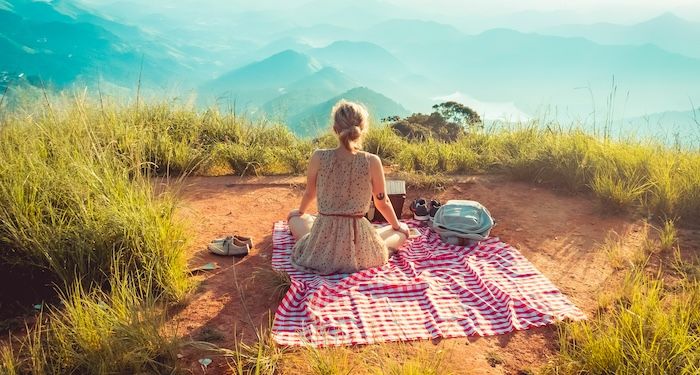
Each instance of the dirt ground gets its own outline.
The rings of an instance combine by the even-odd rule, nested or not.
[[[303,177],[259,177],[245,178],[226,176],[222,177],[195,177],[186,179],[179,190],[184,202],[178,216],[191,228],[190,265],[195,267],[212,261],[221,267],[195,277],[202,283],[187,304],[174,314],[171,323],[183,337],[212,342],[224,348],[233,348],[236,339],[250,342],[255,334],[253,328],[267,327],[277,306],[277,300],[261,279],[252,277],[257,270],[270,268],[272,226],[274,222],[285,219],[287,212],[298,206],[303,190]],[[456,177],[454,183],[442,191],[408,190],[407,202],[419,196],[445,201],[449,199],[470,199],[482,202],[498,221],[491,234],[515,246],[566,295],[587,314],[593,313],[597,305],[597,297],[607,284],[620,278],[602,244],[613,239],[623,244],[623,251],[641,246],[646,237],[645,222],[624,216],[606,216],[593,198],[558,193],[546,188],[513,181],[501,176]],[[547,363],[556,349],[556,328],[551,326],[501,336],[464,338],[409,344],[415,349],[445,348],[445,367],[455,373],[514,374],[536,369]],[[212,239],[234,233],[255,237],[255,247],[249,256],[241,258],[220,257],[207,253],[206,244]],[[196,361],[205,354],[195,348],[182,353],[183,364],[197,374],[205,372]],[[212,356],[213,362],[207,369],[208,374],[226,373],[225,359]],[[285,373],[301,373],[301,369],[292,358],[286,368]],[[486,358],[497,356],[503,363],[492,366]],[[404,217],[410,216],[406,203],[403,213]]]

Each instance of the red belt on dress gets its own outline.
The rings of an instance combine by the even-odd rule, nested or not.
[[[357,242],[358,234],[357,219],[362,219],[366,215],[362,214],[327,214],[319,212],[319,215],[325,216],[336,217],[341,217],[352,218],[356,220],[353,220],[353,241],[356,245]]]

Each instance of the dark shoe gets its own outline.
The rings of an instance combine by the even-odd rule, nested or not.
[[[410,209],[413,212],[414,220],[425,221],[429,220],[429,210],[426,199],[422,198],[418,198],[412,202]]]
[[[431,200],[429,206],[429,220],[433,222],[435,215],[442,204],[437,200]]]

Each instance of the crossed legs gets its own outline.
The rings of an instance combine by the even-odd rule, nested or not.
[[[304,214],[300,216],[295,216],[289,219],[288,224],[290,230],[295,240],[298,240],[305,235],[310,232],[312,226],[315,220],[315,216],[308,214]]]
[[[288,224],[290,230],[294,238],[297,240],[309,233],[315,220],[315,216],[309,214],[305,214],[301,216],[295,216],[289,219]],[[385,226],[377,229],[377,232],[384,241],[387,247],[391,249],[398,249],[406,240],[405,234],[394,230],[389,226]]]

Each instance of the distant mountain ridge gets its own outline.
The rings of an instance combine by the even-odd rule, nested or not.
[[[206,83],[200,87],[200,95],[204,95],[203,99],[208,99],[222,97],[237,99],[254,106],[259,105],[283,93],[288,85],[321,70],[322,66],[318,61],[307,55],[291,50],[285,50],[264,59],[230,71],[217,78]]]
[[[327,122],[327,105],[321,110],[320,105],[347,93],[362,93],[357,100],[376,101],[396,111],[429,112],[435,102],[459,94],[475,106],[490,106],[488,112],[522,112],[522,118],[553,112],[559,121],[588,121],[613,103],[628,116],[683,110],[690,100],[700,103],[700,24],[669,13],[631,25],[597,24],[583,25],[573,11],[541,11],[517,13],[480,22],[489,27],[500,24],[512,27],[488,29],[456,22],[458,16],[437,18],[387,5],[383,0],[363,0],[351,4],[316,0],[299,6],[284,4],[269,8],[249,9],[220,6],[216,12],[191,2],[178,2],[176,6],[130,0],[0,0],[0,90],[18,81],[60,89],[107,83],[124,97],[134,92],[140,77],[144,85],[176,97],[198,95],[200,105],[233,104],[255,118],[267,116],[284,121],[310,135],[316,128],[305,123]],[[295,11],[305,17],[292,16]]]
[[[465,34],[453,26],[432,21],[419,20],[415,19],[392,19],[375,25],[369,28],[362,33],[362,39],[369,40],[384,46],[400,45],[405,44],[417,44],[438,41],[455,41],[463,38]],[[406,35],[412,35],[408,39]]]
[[[400,104],[384,95],[365,87],[351,76],[333,66],[325,66],[314,57],[292,50],[286,50],[226,73],[202,86],[199,92],[206,94],[205,98],[214,99],[228,98],[235,99],[237,103],[251,113],[263,115],[284,121],[296,133],[303,136],[313,136],[327,125],[332,106],[341,99],[357,101],[366,105],[375,119],[393,115],[405,115],[410,112]],[[395,63],[401,64],[398,60],[392,61],[390,55],[379,47],[373,45],[359,44],[363,48],[373,48],[390,62],[390,68]],[[324,57],[326,62],[337,61],[335,46],[316,55]],[[347,42],[354,46],[358,44],[353,42]],[[378,71],[387,68],[382,66]]]
[[[408,74],[408,70],[404,63],[382,47],[371,42],[340,40],[332,43],[324,47],[312,49],[308,53],[328,65],[336,67],[345,72],[362,80],[374,80],[383,77],[395,77]]]
[[[144,84],[160,84],[186,69],[173,56],[172,50],[138,37],[143,35],[139,30],[115,23],[62,0],[49,2],[24,0],[14,0],[10,2],[4,1],[0,9],[0,71],[10,72],[60,87],[80,81],[93,85],[98,78],[123,85],[135,86],[140,75]],[[116,35],[117,31],[128,36],[128,40]]]
[[[398,115],[399,116],[407,116],[410,112],[398,103],[385,96],[365,87],[357,87],[330,99],[324,102],[311,107],[291,117],[288,124],[293,131],[298,134],[304,136],[314,136],[327,129],[330,125],[330,116],[332,108],[339,100],[344,99],[360,103],[366,106],[372,118],[376,121],[388,116]]]
[[[320,70],[289,85],[283,94],[265,103],[262,108],[266,114],[286,121],[293,116],[303,111],[308,107],[324,101],[331,97],[338,95],[354,87],[358,86],[358,83],[348,76],[332,67],[325,67]]]
[[[612,89],[613,81],[620,92],[628,92],[636,105],[627,107],[628,113],[638,113],[643,110],[650,111],[673,108],[687,103],[687,98],[700,96],[700,61],[683,55],[672,53],[650,44],[617,46],[602,45],[580,37],[562,37],[520,32],[508,29],[493,29],[477,35],[468,36],[457,42],[418,44],[397,53],[397,57],[405,61],[411,59],[413,65],[420,68],[419,73],[429,75],[444,86],[467,87],[463,91],[484,101],[497,102],[504,96],[528,113],[537,113],[544,100],[566,103],[568,110],[578,113],[587,113],[603,104]],[[667,95],[658,95],[658,90],[663,90]]]
[[[669,51],[700,59],[700,22],[694,22],[686,20],[671,13],[665,13],[643,22],[631,25],[623,25],[608,23],[603,23],[576,25],[565,25],[543,29],[542,32],[553,35],[566,36],[575,36],[584,37],[598,43],[607,44],[634,44],[638,45],[647,43],[651,43]]]
[[[622,134],[633,134],[646,137],[666,138],[667,141],[671,141],[674,137],[678,136],[682,138],[686,141],[691,140],[696,144],[700,145],[700,107],[694,110],[682,111],[666,111],[658,113],[653,113],[642,116],[623,118],[619,132]]]

